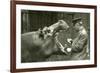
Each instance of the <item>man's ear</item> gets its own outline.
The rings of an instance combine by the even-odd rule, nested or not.
[[[84,23],[81,21],[78,23],[81,25]]]

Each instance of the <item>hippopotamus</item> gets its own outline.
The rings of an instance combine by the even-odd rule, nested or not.
[[[57,35],[55,34],[59,33],[60,30],[62,30],[66,31],[69,27],[67,23],[63,20],[57,20],[59,21],[55,23],[48,27],[47,28],[45,31],[44,29],[35,31],[29,32],[22,34],[21,35],[21,62],[38,62],[45,61],[45,59],[53,53],[58,52],[59,50],[58,45],[57,47],[55,38]]]

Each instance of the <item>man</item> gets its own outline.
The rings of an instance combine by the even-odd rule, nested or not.
[[[67,40],[71,45],[69,48],[66,43],[65,47],[65,50],[68,54],[69,55],[71,60],[82,60],[87,58],[87,51],[88,39],[87,41],[88,37],[87,32],[83,25],[82,20],[82,18],[77,18],[72,20],[75,30],[79,33],[78,34],[75,39],[71,40],[73,39],[67,39]]]

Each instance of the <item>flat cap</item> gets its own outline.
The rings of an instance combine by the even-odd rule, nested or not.
[[[80,17],[73,19],[72,22],[74,24],[82,20],[82,18]]]

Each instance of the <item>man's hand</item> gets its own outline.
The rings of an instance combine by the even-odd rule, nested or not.
[[[67,40],[68,43],[72,44],[72,40],[73,39],[69,38]]]
[[[68,45],[66,43],[64,47],[65,49],[65,51],[70,52],[71,52],[72,48],[68,47]]]

